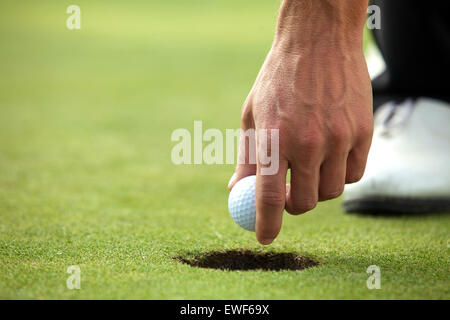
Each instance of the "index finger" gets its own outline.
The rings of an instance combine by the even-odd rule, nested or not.
[[[272,157],[274,152],[279,152],[278,148],[275,149],[269,146],[269,150],[261,150],[261,144],[258,140],[258,155],[255,191],[256,201],[256,220],[255,229],[257,238],[260,243],[266,245],[271,244],[280,231],[282,222],[282,215],[285,207],[286,195],[286,176],[288,168],[288,162],[280,157],[275,157],[278,162],[276,172],[271,172],[271,174],[267,174],[267,164],[264,164],[261,158],[261,152],[269,152]]]

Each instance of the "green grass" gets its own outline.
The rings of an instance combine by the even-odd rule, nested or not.
[[[228,216],[226,184],[234,168],[230,165],[175,166],[170,159],[171,148],[170,133],[177,128],[192,128],[194,120],[202,120],[205,128],[237,128],[242,104],[270,46],[279,2],[274,0],[154,1],[76,1],[82,11],[82,30],[69,32],[65,27],[67,1],[11,1],[0,2],[0,82],[0,298],[17,299],[149,298],[277,299],[354,298],[359,299],[450,298],[449,245],[450,216],[445,215],[406,217],[367,217],[342,214],[339,199],[321,204],[310,213],[295,218],[286,214],[280,237],[269,248],[258,245],[253,234],[239,229]],[[239,248],[280,252],[295,252],[317,259],[321,266],[300,271],[255,271],[235,272],[193,268],[175,261],[174,256]],[[67,267],[77,264],[81,269],[81,290],[66,289]],[[381,267],[381,290],[367,290],[367,267],[374,264]]]

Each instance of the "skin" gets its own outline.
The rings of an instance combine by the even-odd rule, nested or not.
[[[242,129],[279,129],[279,171],[273,175],[261,175],[261,169],[263,165],[259,160],[260,143],[256,134],[257,164],[239,164],[228,186],[231,191],[235,183],[246,176],[256,174],[256,235],[259,242],[265,245],[272,243],[281,229],[283,210],[295,215],[312,210],[318,202],[336,198],[343,192],[345,183],[357,182],[363,175],[373,132],[372,99],[371,83],[362,49],[362,37],[368,3],[364,0],[284,0],[280,9],[274,41],[271,49],[243,106],[241,124]],[[289,168],[291,177],[290,184],[286,185],[286,176]],[[245,152],[245,146],[240,146],[240,153]]]

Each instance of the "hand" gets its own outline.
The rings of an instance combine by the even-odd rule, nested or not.
[[[348,37],[339,36],[336,25],[316,17],[314,23],[305,18],[307,25],[295,25],[303,36],[297,41],[295,32],[280,22],[275,42],[265,61],[252,89],[243,106],[241,128],[245,130],[252,128],[257,129],[279,129],[279,171],[273,175],[261,175],[262,164],[259,160],[256,164],[238,164],[236,172],[229,185],[230,190],[237,181],[246,176],[256,174],[256,205],[257,209],[256,226],[256,233],[258,241],[263,244],[270,244],[277,236],[281,227],[283,209],[292,214],[301,214],[314,208],[318,202],[338,197],[343,191],[345,183],[356,182],[362,177],[371,141],[373,126],[371,84],[357,32],[349,32],[347,28],[342,28]],[[316,25],[335,27],[334,31],[317,34]],[[286,185],[286,176],[289,167],[291,171],[290,185]],[[287,19],[292,19],[292,14],[285,12]],[[257,151],[261,146],[257,137]],[[241,145],[239,153],[246,152]],[[314,38],[308,40],[308,35]],[[305,30],[307,26],[312,30]]]

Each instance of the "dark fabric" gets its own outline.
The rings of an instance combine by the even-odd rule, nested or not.
[[[387,100],[405,97],[412,97],[425,96],[450,101],[450,0],[431,0],[425,1],[403,0],[372,0],[371,3],[379,6],[381,10],[381,29],[372,30],[375,40],[385,60],[387,68],[386,72],[372,81],[374,97],[374,109]]]

